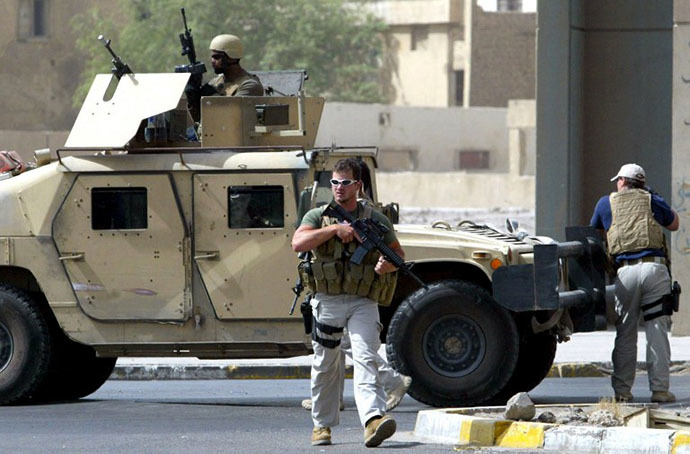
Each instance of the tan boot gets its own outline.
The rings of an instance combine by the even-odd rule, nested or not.
[[[311,443],[313,446],[330,445],[332,444],[331,439],[331,429],[328,427],[314,427],[312,432]]]
[[[387,415],[373,418],[366,424],[364,438],[366,447],[374,447],[378,446],[386,439],[391,437],[396,432],[396,423],[394,419]]]
[[[617,392],[615,395],[615,401],[621,403],[625,403],[632,402],[633,398],[632,392],[628,391],[620,391],[622,392]]]
[[[676,398],[674,394],[668,391],[652,391],[651,401],[657,403],[668,403],[675,402]]]

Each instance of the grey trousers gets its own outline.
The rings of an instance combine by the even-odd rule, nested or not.
[[[613,365],[612,386],[616,394],[630,391],[634,382],[637,356],[637,330],[641,312],[641,306],[658,300],[670,292],[671,284],[669,273],[664,264],[643,262],[619,268],[615,282],[615,310],[617,315],[616,326],[617,333],[612,357]],[[649,380],[650,391],[669,391],[669,381],[670,348],[668,335],[671,325],[671,316],[661,316],[645,323],[647,345],[646,350],[646,362]]]
[[[390,392],[401,386],[403,383],[402,375],[389,365],[385,357],[378,353],[376,358],[377,364],[378,377],[382,384],[386,395]],[[340,346],[344,354],[341,358],[340,380],[344,382],[345,370],[345,361],[346,357],[352,358],[352,351],[349,336],[346,329]],[[379,333],[383,326],[379,323],[378,325]],[[341,386],[341,401],[343,389]]]
[[[349,333],[354,369],[354,393],[360,421],[363,426],[370,418],[385,415],[386,401],[383,386],[378,377],[379,319],[377,303],[370,299],[352,295],[325,295],[318,292],[311,301],[313,315],[320,323],[336,327],[345,327]],[[312,419],[315,427],[333,427],[339,424],[339,409],[343,383],[341,362],[344,355],[340,346],[331,349],[312,341],[314,352],[311,374]],[[339,336],[330,336],[320,333],[323,338],[333,338]]]

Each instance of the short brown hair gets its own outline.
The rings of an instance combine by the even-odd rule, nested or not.
[[[352,175],[355,180],[361,180],[361,166],[359,161],[354,158],[345,158],[336,162],[334,167],[333,172],[337,172],[341,173],[343,172],[350,171]]]

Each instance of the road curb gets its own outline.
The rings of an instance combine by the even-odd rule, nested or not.
[[[123,365],[117,364],[109,379],[115,380],[202,380],[225,379],[309,379],[311,371],[309,365],[247,365],[243,364],[231,365],[224,364],[218,365],[167,365],[163,364],[129,365]],[[559,363],[553,365],[547,377],[552,378],[600,377],[610,376],[612,368],[610,363],[597,362]],[[689,373],[690,364],[686,362],[671,362],[671,374]],[[352,365],[347,365],[346,372],[348,378],[352,378]],[[638,372],[645,372],[646,368],[644,363],[638,363]],[[160,360],[164,363],[165,359]]]
[[[441,409],[419,411],[414,432],[415,436],[437,443],[479,447],[522,448],[559,452],[595,453],[610,454],[634,454],[638,453],[653,454],[671,454],[690,453],[690,432],[677,430],[619,427],[608,428],[587,426],[571,426],[530,422],[521,422],[472,416],[458,413],[469,409]]]
[[[170,366],[166,365],[141,365],[121,366],[117,365],[109,378],[111,380],[208,380],[231,379],[310,379],[311,366],[295,365],[279,365],[273,366],[251,365],[227,365],[213,366],[205,365],[201,366],[183,365]],[[348,365],[346,369],[346,378],[352,378],[352,366]]]

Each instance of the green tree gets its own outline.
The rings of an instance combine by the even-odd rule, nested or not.
[[[261,0],[250,2],[243,0],[185,0],[184,5],[195,42],[198,58],[210,68],[208,44],[214,35],[230,32],[241,37],[245,50],[242,66],[251,70],[307,69],[309,76],[306,88],[309,95],[320,95],[334,101],[367,102],[383,102],[379,68],[382,56],[382,34],[386,26],[368,11],[365,4],[372,0]],[[180,55],[179,33],[183,31],[179,5],[168,0],[120,0],[121,17],[105,17],[97,7],[72,18],[72,26],[77,36],[77,46],[85,55],[85,67],[81,75],[80,85],[73,99],[74,105],[81,105],[95,74],[109,71],[110,57],[95,37],[100,33],[112,40],[112,47],[135,72],[171,72],[176,64],[186,64],[188,59]],[[206,80],[213,75],[206,73]]]

